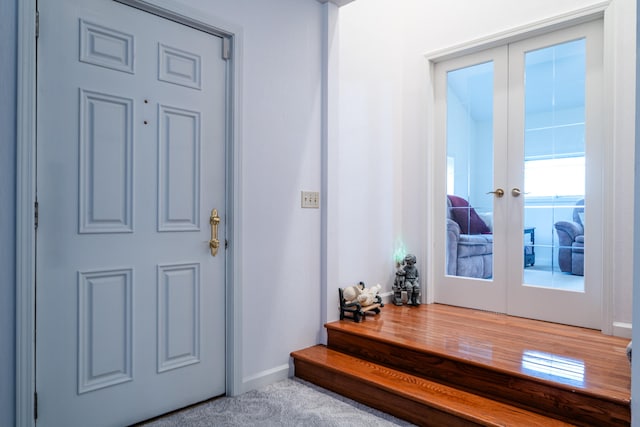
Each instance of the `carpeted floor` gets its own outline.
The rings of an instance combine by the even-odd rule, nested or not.
[[[252,391],[236,397],[223,397],[206,402],[140,425],[148,427],[262,426],[347,427],[363,426],[374,427],[401,426],[411,426],[414,425],[368,407],[302,380],[295,378],[278,382],[258,390]]]

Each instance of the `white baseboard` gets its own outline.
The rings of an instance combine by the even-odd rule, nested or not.
[[[264,387],[270,384],[289,378],[293,374],[290,374],[290,364],[284,364],[258,373],[247,378],[243,379],[241,389],[239,394],[241,394]]]
[[[632,337],[632,324],[630,323],[618,322],[613,322],[613,335],[619,337],[631,339]]]
[[[378,294],[381,296],[383,304],[393,304],[394,293],[395,292],[392,291],[388,292]],[[423,297],[421,300],[422,305],[423,304],[427,304],[427,303]],[[424,292],[423,290],[423,294],[424,296]]]
[[[389,292],[379,293],[379,294],[381,297],[384,304],[388,304],[393,302],[392,301],[394,293],[395,292],[391,291]]]

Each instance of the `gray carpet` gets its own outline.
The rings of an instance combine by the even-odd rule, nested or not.
[[[295,378],[281,381],[258,390],[252,391],[236,397],[224,397],[209,401],[143,424],[150,427],[173,427],[177,426],[192,427],[227,426],[319,426],[326,427],[369,426],[373,427],[402,426],[413,426],[411,424],[346,398],[302,380]]]

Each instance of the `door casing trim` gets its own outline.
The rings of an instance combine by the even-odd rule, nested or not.
[[[17,106],[16,129],[17,144],[16,157],[16,305],[16,412],[15,416],[16,426],[34,426],[35,360],[35,231],[34,224],[36,192],[35,184],[36,100],[36,0],[25,0],[18,3],[17,92]]]
[[[546,19],[442,49],[427,52],[423,55],[427,63],[428,76],[430,87],[428,102],[431,106],[435,105],[433,85],[435,81],[435,67],[436,63],[546,33],[603,18],[604,65],[603,74],[604,88],[604,110],[608,112],[603,119],[605,140],[614,141],[617,132],[616,125],[611,115],[617,100],[613,90],[616,68],[621,66],[611,52],[612,46],[621,41],[620,35],[615,32],[615,22],[622,12],[614,0],[603,0],[592,5],[550,17]],[[614,276],[612,255],[613,251],[613,243],[605,240],[603,244],[602,288],[601,299],[601,332],[610,336],[623,330],[614,326]],[[608,150],[603,151],[603,206],[613,206],[613,196],[611,191],[605,191],[613,186],[613,176],[614,160]],[[428,181],[430,185],[438,180],[435,174],[438,169],[434,164],[436,158],[435,153],[436,148],[434,127],[435,117],[433,111],[427,119],[428,133],[428,142],[430,163]],[[427,282],[428,302],[434,302],[435,280],[434,256],[427,256],[427,269],[430,273]],[[613,214],[610,209],[602,209],[603,227],[603,235],[613,236]],[[427,216],[427,230],[430,230],[429,236],[433,236],[433,230],[437,231],[434,212],[429,212]],[[429,201],[431,206],[440,206],[434,191],[426,190],[423,198]],[[425,239],[427,248],[433,247],[433,238]],[[631,332],[625,329],[621,335],[630,337]]]
[[[16,341],[15,416],[16,426],[34,426],[34,398],[36,390],[35,361],[35,329],[36,233],[34,224],[36,193],[37,79],[36,0],[23,0],[18,3],[17,93],[16,214]],[[227,40],[231,54],[227,64],[226,95],[226,173],[227,223],[226,234],[229,240],[229,246],[226,253],[226,329],[225,335],[226,345],[225,369],[226,375],[226,395],[236,395],[242,393],[242,373],[239,361],[243,360],[241,342],[242,296],[240,260],[241,227],[239,213],[241,209],[241,122],[242,28],[170,0],[114,0]]]

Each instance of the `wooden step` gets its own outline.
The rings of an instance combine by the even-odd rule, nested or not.
[[[416,308],[387,306],[380,315],[357,324],[345,321],[326,324],[329,348],[366,361],[526,410],[550,416],[578,426],[630,426],[630,368],[624,354],[625,340],[605,336],[596,331],[575,328],[465,309],[433,306]],[[549,359],[542,361],[551,372],[565,360],[581,359],[582,380],[565,379],[558,375],[530,372],[525,355],[544,354],[546,349]]]
[[[291,353],[294,363],[296,376],[359,402],[420,426],[540,426],[569,426],[573,425],[510,405],[496,401],[378,364],[331,349],[320,345]]]

